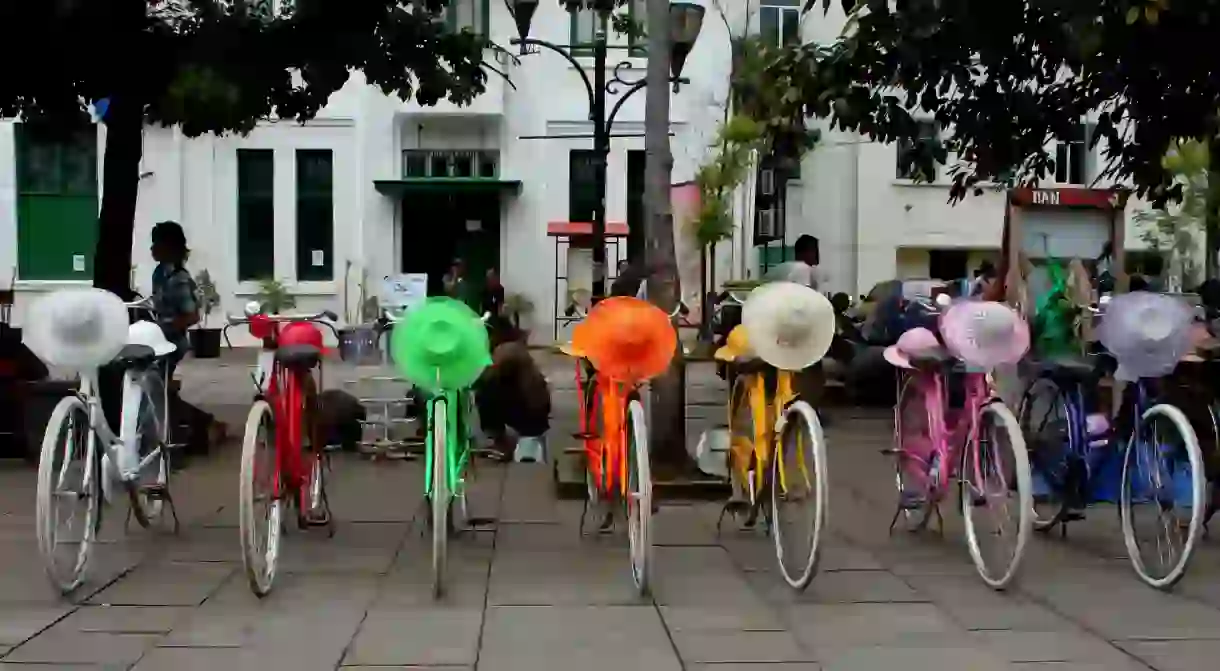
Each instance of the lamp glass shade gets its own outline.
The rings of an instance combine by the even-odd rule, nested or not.
[[[513,17],[518,30],[519,37],[523,39],[528,38],[533,17],[539,5],[539,0],[505,0]]]

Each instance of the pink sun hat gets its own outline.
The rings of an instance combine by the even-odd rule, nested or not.
[[[934,333],[924,327],[917,327],[904,332],[898,339],[895,345],[887,347],[883,352],[883,356],[887,362],[896,367],[907,369],[914,369],[910,357],[934,351],[940,348],[940,344]]]
[[[945,311],[940,319],[940,332],[949,351],[970,366],[991,371],[998,366],[1017,363],[1024,357],[1030,346],[1030,335],[1028,326],[1018,313],[1010,307],[999,302],[970,300],[957,302]]]

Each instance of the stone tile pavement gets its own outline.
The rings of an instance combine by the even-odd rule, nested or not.
[[[1065,539],[1038,537],[1030,548],[1021,582],[1006,594],[991,591],[973,574],[956,514],[949,512],[945,537],[886,534],[893,503],[891,467],[878,451],[889,438],[887,417],[843,410],[828,433],[832,469],[831,526],[820,574],[805,594],[793,595],[775,572],[773,547],[761,534],[715,530],[717,504],[665,504],[655,519],[656,583],[653,597],[642,601],[632,594],[624,535],[582,539],[577,532],[580,503],[553,500],[549,467],[479,463],[470,502],[472,514],[497,516],[496,529],[463,535],[450,549],[451,594],[438,604],[429,595],[428,549],[417,519],[422,475],[418,463],[336,459],[331,494],[339,525],[334,539],[292,531],[281,554],[281,574],[274,593],[261,600],[251,595],[243,577],[235,522],[237,449],[233,445],[183,471],[173,485],[185,526],[179,535],[122,528],[122,514],[111,510],[88,583],[69,600],[51,593],[35,555],[32,529],[34,472],[25,466],[0,466],[0,669],[39,671],[52,668],[190,670],[389,668],[500,671],[524,669],[758,671],[1004,670],[1017,671],[1190,671],[1215,669],[1220,653],[1220,541],[1207,540],[1178,590],[1168,595],[1141,586],[1125,561],[1113,510],[1097,509]]]

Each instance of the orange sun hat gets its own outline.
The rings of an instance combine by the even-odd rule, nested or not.
[[[669,317],[664,311],[649,302],[632,297],[613,297],[602,300],[591,310],[579,329],[574,330],[571,348],[590,360],[597,371],[618,382],[639,383],[655,377],[667,369],[676,352],[677,335]]]

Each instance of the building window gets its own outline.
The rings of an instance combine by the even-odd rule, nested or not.
[[[20,278],[31,280],[89,280],[92,274],[92,261],[97,240],[98,222],[97,138],[94,128],[70,137],[40,133],[25,124],[15,124],[14,130],[17,189],[17,263]]]
[[[596,151],[591,150],[571,150],[569,156],[569,222],[592,223],[594,219],[594,214],[602,196],[598,190]]]
[[[333,152],[329,150],[296,150],[297,191],[296,232],[296,272],[298,280],[333,280],[333,232],[334,225],[333,188]]]
[[[784,46],[800,43],[800,8],[801,0],[764,0],[759,10],[760,32],[767,43],[777,46]]]
[[[1074,126],[1068,140],[1057,142],[1055,154],[1055,181],[1062,184],[1083,185],[1088,182],[1088,134],[1089,129],[1086,124],[1080,123]]]
[[[238,209],[238,279],[243,281],[275,277],[274,246],[274,151],[267,149],[237,149],[238,181],[237,205]]]
[[[897,142],[897,155],[896,176],[900,179],[916,179],[915,154],[918,148],[915,141],[904,139]],[[935,121],[918,121],[917,141],[933,141],[939,138],[939,129]],[[929,176],[934,180],[936,175]]]
[[[449,6],[444,9],[442,15],[447,26],[455,32],[468,31],[484,37],[489,35],[490,0],[450,0]]]
[[[928,278],[945,281],[954,281],[969,277],[968,268],[969,251],[957,249],[930,249],[928,253]]]

